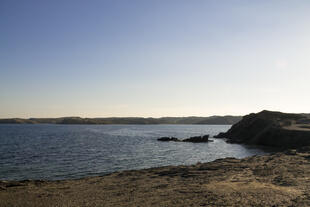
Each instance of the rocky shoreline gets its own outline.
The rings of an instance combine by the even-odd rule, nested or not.
[[[133,170],[113,173],[108,175],[73,180],[51,181],[0,181],[0,207],[15,206],[13,207],[54,206],[104,206],[108,207],[121,206],[143,207],[148,206],[186,207],[191,206],[267,206],[279,207],[290,206],[306,207],[310,205],[310,147],[300,147],[304,145],[310,145],[310,120],[307,115],[297,114],[285,114],[278,112],[263,111],[259,113],[246,116],[238,123],[234,125],[228,132],[219,134],[217,138],[226,138],[231,142],[281,147],[286,150],[268,155],[250,157],[242,159],[228,158],[220,159],[207,163],[199,163],[189,166],[170,166],[140,170]],[[209,136],[201,136],[182,140],[172,137],[162,137],[160,141],[179,141],[202,142],[209,141]]]
[[[310,206],[310,147],[297,150],[290,150],[282,153],[238,159],[232,158],[219,159],[209,163],[199,163],[189,166],[171,166],[141,170],[133,170],[113,173],[109,175],[73,180],[51,181],[0,181],[0,206],[21,206],[25,207],[42,206],[104,206],[108,207],[115,206],[181,206],[281,206]]]

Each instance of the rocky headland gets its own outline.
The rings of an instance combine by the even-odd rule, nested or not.
[[[221,133],[214,137],[219,138],[227,138],[229,142],[236,143],[241,143],[257,145],[262,145],[287,149],[288,148],[296,148],[310,145],[310,118],[309,114],[294,114],[277,112],[269,111],[264,111],[254,114],[254,113],[244,116],[242,120],[234,125],[225,133]]]

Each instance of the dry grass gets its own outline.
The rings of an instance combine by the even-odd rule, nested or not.
[[[310,124],[293,124],[288,126],[282,127],[285,129],[290,130],[305,131],[310,131]]]

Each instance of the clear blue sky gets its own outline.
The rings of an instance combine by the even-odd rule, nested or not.
[[[290,112],[310,112],[310,0],[272,0],[208,0],[88,0],[36,0],[0,0],[0,118],[19,117],[48,117],[71,116],[94,117],[121,116],[200,116],[232,114],[241,115],[266,109]]]

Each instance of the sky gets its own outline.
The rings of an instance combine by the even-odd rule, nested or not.
[[[163,0],[36,0],[0,0],[0,118],[60,117],[67,116],[96,117],[138,117],[236,115],[242,115],[266,109],[287,112],[310,113],[310,1],[306,0],[293,1],[288,0]]]

